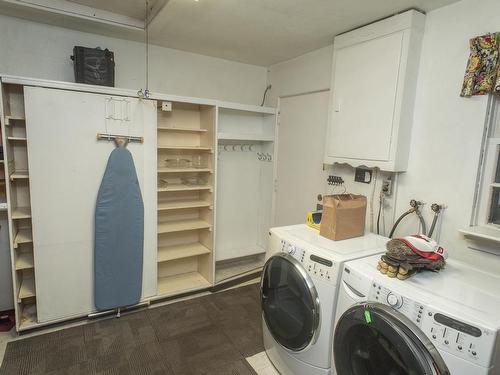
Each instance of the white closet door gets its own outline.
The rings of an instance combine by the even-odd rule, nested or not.
[[[322,171],[324,151],[324,138],[326,133],[327,123],[329,92],[319,92],[280,99],[280,121],[278,143],[277,173],[276,214],[275,225],[279,226],[304,223],[306,219],[306,212],[316,209],[317,195],[323,193],[326,180],[328,174]]]
[[[332,120],[328,156],[369,160],[389,160],[396,98],[403,39],[403,33],[399,32],[386,36],[343,48],[335,51]]]
[[[25,87],[25,98],[34,250],[37,309],[39,323],[88,314],[94,310],[93,281],[94,214],[97,194],[109,155],[114,147],[114,142],[96,141],[97,132],[131,135],[144,137],[144,144],[131,143],[127,146],[133,156],[144,202],[145,212],[143,298],[154,295],[156,289],[156,103],[152,101],[141,101],[134,98],[112,97],[104,95],[52,89]]]

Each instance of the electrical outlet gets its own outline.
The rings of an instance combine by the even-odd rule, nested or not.
[[[372,170],[361,168],[356,168],[355,170],[355,174],[354,181],[368,184],[371,182],[372,178]]]
[[[392,193],[392,179],[388,178],[389,179],[384,179],[382,183],[382,194],[383,192],[385,196],[390,196]]]
[[[163,101],[165,102],[162,102],[162,108],[161,106],[162,111],[168,111],[168,112],[172,111],[172,102],[167,101]]]

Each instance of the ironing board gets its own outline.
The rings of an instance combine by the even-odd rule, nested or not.
[[[135,304],[140,302],[142,287],[143,254],[144,232],[144,207],[133,159],[131,154],[124,145],[120,145],[111,152],[99,190],[97,198],[95,214],[94,276],[94,302],[97,310],[107,310]]]

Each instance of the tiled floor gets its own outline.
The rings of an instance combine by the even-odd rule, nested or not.
[[[263,351],[258,284],[247,286],[125,315],[118,319],[112,318],[15,341],[8,343],[3,364],[0,370],[0,375],[55,374],[139,374],[143,375],[154,374],[181,375],[188,374],[247,375],[256,373],[245,359]]]
[[[0,364],[3,360],[3,359],[6,347],[8,342],[13,340],[17,337],[14,327],[11,331],[7,332],[0,332]]]

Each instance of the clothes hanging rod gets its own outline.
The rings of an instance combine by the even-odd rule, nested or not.
[[[101,133],[97,133],[97,140],[102,140],[113,141],[117,139],[121,139],[126,140],[129,142],[133,142],[144,143],[144,139],[143,137],[135,136],[119,135],[115,134]]]

